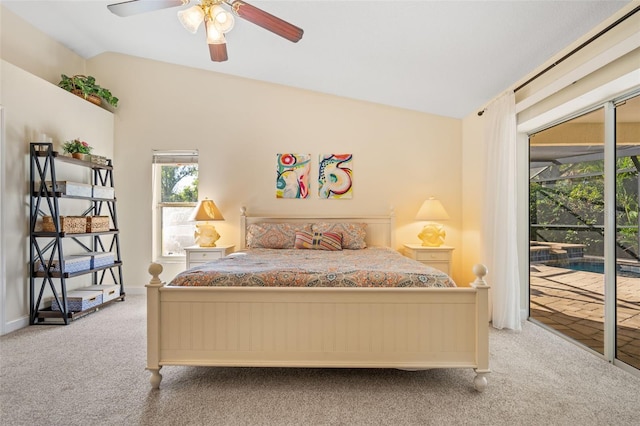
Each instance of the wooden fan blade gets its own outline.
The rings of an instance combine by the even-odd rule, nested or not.
[[[287,22],[258,8],[240,0],[231,2],[231,7],[235,14],[259,26],[293,42],[299,41],[302,37],[303,33],[302,29]]]
[[[222,62],[228,60],[226,43],[218,43],[214,44],[208,44],[209,48],[211,60],[217,62]]]
[[[161,9],[185,5],[185,4],[189,3],[189,0],[132,0],[119,3],[111,4],[107,6],[110,11],[115,14],[122,17],[159,10]]]

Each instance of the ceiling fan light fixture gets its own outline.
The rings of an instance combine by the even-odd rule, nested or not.
[[[234,27],[235,21],[234,15],[242,18],[292,42],[297,42],[302,38],[304,31],[300,28],[242,0],[198,0],[196,4],[183,10],[177,12],[178,19],[185,29],[191,33],[196,34],[200,26],[204,21],[207,43],[209,48],[211,60],[215,62],[222,62],[228,59],[225,35]],[[127,0],[107,5],[108,9],[115,14],[123,17],[145,12],[149,12],[162,9],[188,5],[192,0]],[[221,6],[224,4],[229,7],[230,11]]]
[[[196,33],[200,25],[204,20],[205,14],[203,10],[199,5],[196,5],[184,10],[178,11],[177,15],[179,20],[186,30],[194,34]]]
[[[215,21],[211,20],[207,20],[206,24],[207,38],[207,44],[222,44],[226,43],[225,37],[223,32],[219,30],[216,26]]]
[[[229,32],[233,28],[235,21],[235,19],[232,14],[226,11],[220,6],[215,6],[211,8],[209,13],[211,18],[215,24],[218,31],[225,33]]]

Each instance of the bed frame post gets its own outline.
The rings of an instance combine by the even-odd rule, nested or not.
[[[394,248],[392,249],[397,249],[396,244],[395,238],[396,222],[395,210],[393,206],[390,206],[389,219],[390,223],[389,225],[391,230],[390,235],[391,241],[389,241],[389,247]]]
[[[242,206],[240,210],[240,249],[242,250],[246,248],[246,234],[247,224],[246,207]]]
[[[476,277],[475,281],[470,285],[476,289],[476,324],[477,328],[476,333],[477,343],[476,348],[477,368],[475,369],[476,375],[474,379],[474,386],[477,391],[483,392],[487,385],[487,380],[486,375],[490,373],[489,364],[489,339],[488,334],[489,330],[488,293],[490,286],[485,282],[484,277],[488,271],[485,265],[477,264],[473,268],[473,272]]]
[[[147,291],[147,365],[146,369],[150,371],[152,375],[150,379],[150,383],[154,389],[158,389],[162,378],[160,371],[161,367],[159,363],[160,347],[160,338],[159,334],[160,320],[160,288],[164,285],[159,277],[163,270],[162,264],[152,263],[148,270],[152,277],[151,281],[146,285]]]

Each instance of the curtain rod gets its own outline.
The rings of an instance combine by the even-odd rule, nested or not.
[[[544,69],[514,89],[514,93],[526,86],[558,65],[581,50],[612,29],[636,13],[640,11],[640,6],[636,6],[636,7],[609,25],[572,50]],[[482,116],[486,109],[486,108],[477,112],[478,116]]]

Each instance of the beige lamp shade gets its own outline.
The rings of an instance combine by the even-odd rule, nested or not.
[[[204,222],[202,223],[197,223],[194,235],[196,243],[201,247],[216,247],[215,243],[220,237],[213,224],[208,221],[224,220],[224,218],[219,210],[213,201],[206,198],[197,204],[188,221]]]
[[[189,221],[205,221],[224,220],[224,218],[219,210],[213,201],[206,198],[203,200],[199,201],[196,207],[189,218]]]
[[[422,246],[429,247],[438,247],[442,245],[446,236],[446,233],[442,225],[433,221],[449,220],[449,217],[441,202],[433,197],[431,197],[425,200],[416,216],[416,220],[423,220],[427,222],[422,230],[418,235],[422,242]]]
[[[441,202],[433,197],[431,197],[424,201],[421,207],[416,216],[416,220],[434,221],[443,220],[448,220],[449,217]]]

